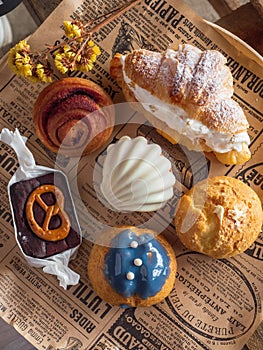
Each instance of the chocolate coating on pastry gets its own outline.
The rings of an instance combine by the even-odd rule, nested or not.
[[[254,190],[240,180],[226,176],[218,176],[200,182],[184,195],[182,197],[179,203],[175,217],[175,221],[176,233],[183,244],[189,249],[195,251],[217,258],[227,258],[244,252],[257,238],[261,229],[263,217],[262,209],[260,200]]]
[[[78,156],[87,154],[94,151],[106,142],[110,136],[113,128],[115,116],[111,98],[108,95],[100,86],[93,82],[82,78],[63,78],[49,85],[41,91],[36,101],[33,114],[34,120],[34,125],[38,136],[45,146],[54,152],[58,152],[71,156]]]
[[[24,253],[29,256],[36,258],[44,258],[61,253],[67,250],[75,247],[79,245],[81,241],[80,232],[78,232],[78,225],[66,180],[63,174],[51,172],[45,175],[30,179],[14,183],[10,188],[10,194],[14,213],[15,223],[17,230],[17,238]],[[27,220],[26,211],[26,204],[29,196],[33,191],[42,185],[53,184],[57,186],[63,194],[65,199],[64,204],[64,211],[66,212],[70,222],[70,229],[66,238],[55,241],[50,241],[42,239],[33,232]],[[42,226],[45,218],[46,213],[36,202],[33,206],[34,217],[39,225]],[[48,206],[52,206],[55,201],[53,194],[49,192],[42,195],[42,198]],[[50,223],[50,230],[54,229],[60,226],[61,222],[58,216],[54,215]]]

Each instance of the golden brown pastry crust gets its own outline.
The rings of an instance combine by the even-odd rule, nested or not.
[[[148,229],[146,233],[152,233],[155,237],[162,245],[166,251],[170,259],[170,274],[160,292],[153,296],[143,299],[135,294],[132,296],[127,298],[117,293],[111,286],[105,277],[104,273],[105,257],[111,248],[95,244],[92,249],[89,257],[88,266],[88,276],[91,284],[99,296],[105,301],[113,305],[129,305],[130,307],[145,306],[149,306],[159,302],[169,295],[174,285],[177,266],[175,254],[173,249],[166,239],[160,235],[156,236],[156,233]],[[105,233],[106,236],[112,237],[124,229],[123,227],[118,230],[116,228]],[[125,227],[125,229],[130,228],[138,235],[145,233],[145,230],[134,227]]]
[[[195,251],[217,258],[225,258],[233,256],[243,252],[256,240],[261,230],[263,217],[261,203],[259,198],[255,192],[249,186],[237,179],[226,176],[217,176],[200,182],[184,195],[182,197],[177,208],[175,219],[176,232],[181,242],[189,249]]]
[[[112,133],[115,118],[114,114],[113,103],[109,95],[97,84],[89,80],[81,78],[64,78],[50,84],[41,91],[35,103],[33,113],[34,125],[38,136],[45,146],[54,152],[59,152],[71,156],[78,156],[87,154],[94,151],[106,142]]]
[[[130,80],[157,97],[162,101],[172,105],[176,105],[184,110],[191,119],[201,122],[211,130],[219,133],[236,134],[246,132],[249,125],[241,107],[231,98],[233,94],[233,80],[230,70],[225,64],[225,58],[217,51],[208,50],[204,52],[190,45],[183,45],[181,51],[174,51],[174,58],[168,52],[160,53],[144,50],[136,50],[125,56],[124,68],[122,64],[122,58],[121,54],[116,54],[110,65],[111,76],[117,81],[122,88],[126,100],[130,102],[138,102],[132,91],[125,81],[123,75],[123,69]],[[191,150],[213,151],[210,147],[206,145],[204,140],[191,140],[170,127],[165,123],[143,109],[139,108],[154,127],[161,130],[176,142],[180,142]],[[243,150],[238,152],[234,150],[235,156],[230,156],[226,153],[220,153],[219,160],[226,164],[242,163],[251,157],[247,144],[243,143]]]

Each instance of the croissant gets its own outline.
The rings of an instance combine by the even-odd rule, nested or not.
[[[33,118],[36,132],[39,138],[46,147],[54,152],[64,154],[70,156],[76,156],[85,155],[96,150],[108,140],[112,132],[115,118],[112,100],[104,90],[98,85],[92,81],[81,78],[64,78],[50,84],[41,91],[34,105]]]
[[[250,140],[247,131],[249,125],[241,107],[232,99],[233,91],[233,79],[229,68],[225,65],[226,61],[224,57],[220,52],[213,50],[202,51],[192,45],[186,44],[179,46],[177,50],[169,49],[161,53],[140,49],[126,55],[116,54],[110,63],[110,74],[122,88],[124,96],[128,102],[140,102],[132,105],[139,110],[143,112],[145,116],[159,132],[173,143],[179,143],[191,150],[197,150],[214,153],[218,160],[224,164],[242,164],[251,158],[249,147]]]

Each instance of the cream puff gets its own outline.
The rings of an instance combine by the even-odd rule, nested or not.
[[[255,191],[243,182],[234,178],[226,176],[218,176],[201,181],[193,186],[192,189],[183,195],[177,207],[175,218],[175,224],[176,232],[181,242],[189,249],[195,251],[217,258],[226,258],[234,256],[243,252],[256,240],[261,230],[263,216],[261,202]]]

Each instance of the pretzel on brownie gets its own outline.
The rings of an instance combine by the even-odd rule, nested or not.
[[[40,238],[47,241],[57,241],[66,238],[69,233],[70,229],[70,221],[67,214],[64,210],[64,196],[62,192],[59,188],[54,185],[50,184],[45,184],[34,189],[29,196],[26,203],[26,215],[27,221],[32,231]],[[36,202],[40,206],[45,213],[45,216],[42,224],[38,223],[35,216],[34,211],[34,206]],[[54,195],[55,199],[55,203],[51,205],[47,204],[42,197],[45,193],[50,193]],[[60,220],[60,225],[55,228],[50,228],[51,221],[54,216],[58,216]]]

